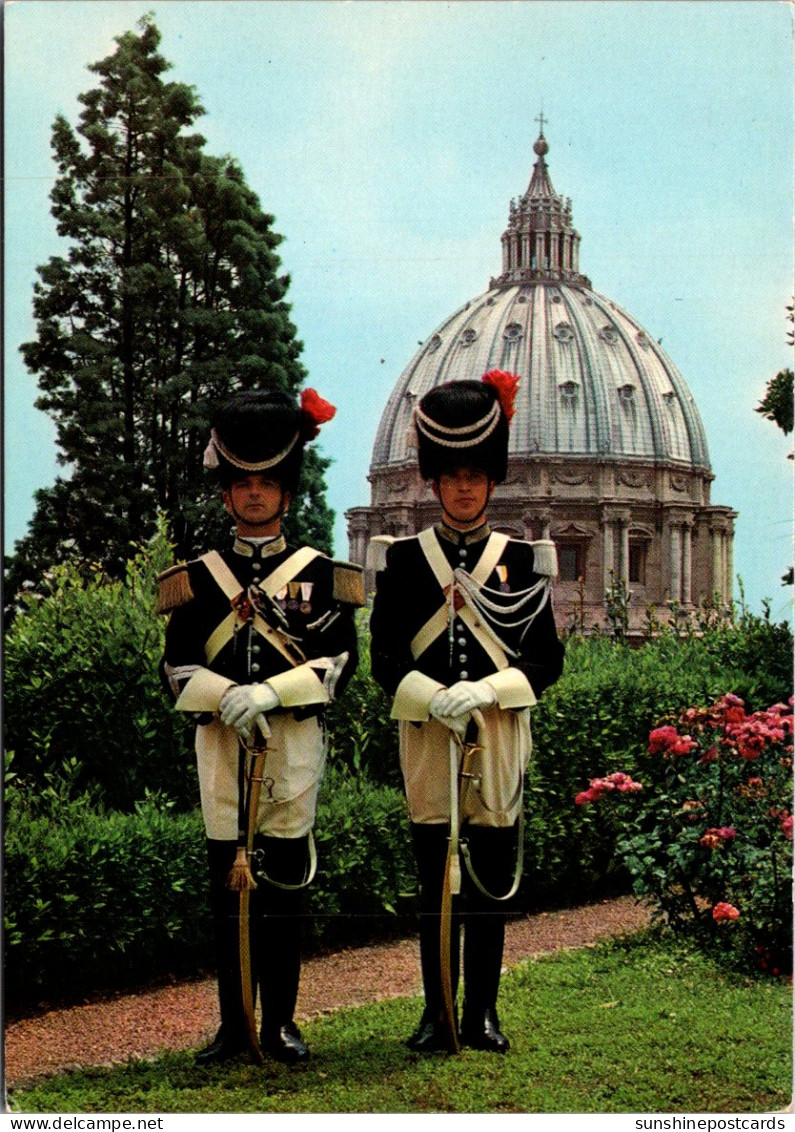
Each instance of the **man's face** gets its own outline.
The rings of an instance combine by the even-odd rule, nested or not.
[[[284,492],[280,484],[263,473],[252,473],[234,481],[223,494],[224,507],[236,520],[238,534],[251,537],[266,537],[280,533],[282,516],[288,505],[290,498],[289,493]]]
[[[434,493],[442,505],[444,519],[450,525],[461,529],[480,524],[483,520],[486,507],[496,484],[480,469],[458,467],[442,473],[432,485]]]

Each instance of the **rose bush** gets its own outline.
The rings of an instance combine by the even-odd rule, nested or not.
[[[602,817],[615,831],[617,851],[632,878],[635,893],[651,899],[658,915],[672,930],[694,932],[706,945],[723,951],[741,966],[755,965],[776,974],[792,971],[792,904],[790,890],[793,826],[792,807],[793,701],[749,714],[741,698],[728,694],[708,708],[689,708],[674,722],[664,722],[650,732],[647,752],[636,760],[641,783],[620,772],[594,780],[574,798],[577,805],[609,807]]]

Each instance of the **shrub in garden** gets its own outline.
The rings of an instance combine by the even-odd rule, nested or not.
[[[356,621],[358,637],[359,663],[357,670],[339,701],[334,702],[327,711],[325,718],[333,750],[333,763],[346,767],[356,775],[364,774],[374,783],[402,789],[402,779],[399,766],[397,734],[397,725],[390,717],[391,705],[383,691],[372,679],[370,661],[369,609],[358,610]]]
[[[791,940],[792,924],[791,876],[792,858],[792,705],[777,703],[767,710],[748,713],[740,697],[727,693],[709,708],[691,708],[651,731],[646,754],[637,761],[642,784],[621,773],[593,779],[574,799],[581,808],[596,803],[616,837],[616,849],[633,880],[635,892],[652,900],[658,914],[673,931],[693,932],[705,945],[725,953],[738,965],[759,967],[778,973],[792,970]]]
[[[36,592],[23,597],[5,640],[4,725],[6,748],[14,750],[17,770],[34,784],[49,772],[59,774],[64,763],[77,764],[74,785],[78,792],[91,787],[108,807],[130,811],[147,791],[164,792],[183,809],[195,804],[199,796],[194,761],[186,736],[185,724],[172,709],[160,687],[157,672],[163,645],[163,619],[155,614],[156,574],[171,562],[171,549],[162,530],[149,546],[139,549],[128,563],[124,580],[109,579],[98,566],[57,565]]]
[[[727,690],[735,694],[752,693],[754,710],[789,695],[792,685],[792,636],[789,626],[744,611],[730,620],[705,621],[685,632],[658,628],[656,637],[635,647],[604,635],[568,637],[564,674],[543,696],[533,713],[533,753],[526,784],[525,892],[534,906],[551,902],[572,902],[606,890],[630,886],[625,867],[615,848],[615,830],[590,807],[573,806],[573,798],[593,776],[621,770],[637,776],[649,732],[664,716],[676,717],[686,706],[711,704]]]

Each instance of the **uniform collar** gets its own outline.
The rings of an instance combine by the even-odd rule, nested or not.
[[[269,541],[259,544],[237,537],[233,546],[234,553],[249,558],[253,557],[258,554],[263,558],[269,557],[282,552],[286,549],[286,542],[283,535],[279,535]]]
[[[466,532],[460,532],[448,526],[443,521],[434,526],[436,534],[443,539],[459,547],[468,546],[480,542],[489,537],[491,533],[488,523],[484,522],[481,526]]]

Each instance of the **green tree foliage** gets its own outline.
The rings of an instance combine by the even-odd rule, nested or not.
[[[228,521],[201,468],[213,407],[235,389],[269,387],[295,391],[306,377],[286,295],[289,283],[275,249],[281,241],[234,157],[209,156],[193,124],[204,112],[193,87],[163,79],[170,65],[158,51],[160,33],[149,15],[132,31],[119,36],[115,52],[90,66],[100,85],[79,97],[83,107],[76,130],[59,114],[51,135],[57,171],[50,209],[69,250],[39,267],[34,299],[37,337],[20,348],[41,392],[36,404],[55,419],[59,460],[70,473],[39,493],[30,533],[17,547],[9,586],[14,592],[25,578],[36,582],[45,568],[71,557],[97,563],[118,576],[133,544],[151,536],[158,509],[167,515],[180,558],[227,535]],[[310,453],[304,484],[308,502],[296,500],[288,533],[300,539],[310,535],[324,548],[330,543],[331,514],[325,503],[323,477],[327,462]]]
[[[792,370],[786,369],[781,371],[767,383],[765,397],[754,410],[773,422],[788,436],[793,430],[794,402],[794,388],[795,376]],[[782,584],[792,585],[795,578],[795,570],[791,565],[782,577]],[[795,303],[787,306],[787,318],[791,325],[795,322]],[[788,342],[791,347],[795,342],[792,328],[788,333]],[[794,456],[790,453],[788,459]]]
[[[793,431],[793,371],[786,368],[769,381],[766,387],[766,395],[755,410],[767,419],[773,421],[786,435]]]

